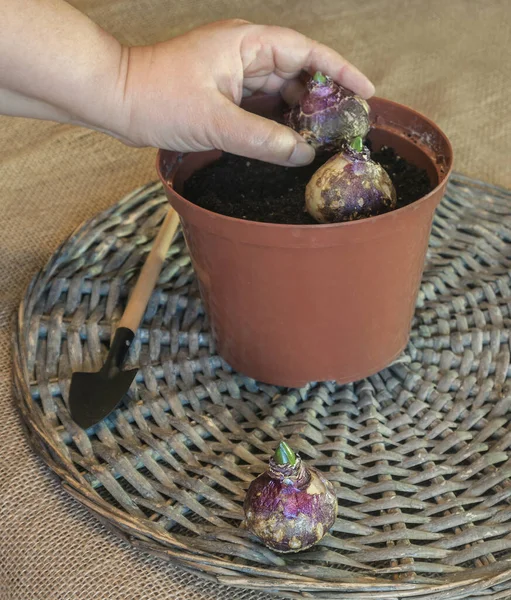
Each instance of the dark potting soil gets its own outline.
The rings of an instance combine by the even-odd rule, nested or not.
[[[289,168],[249,159],[225,153],[218,161],[197,172],[184,185],[184,196],[190,201],[205,209],[228,216],[253,221],[287,224],[316,224],[315,220],[305,211],[305,187],[314,173],[329,157],[322,156],[315,159],[313,163],[304,167]],[[385,147],[371,154],[372,159],[381,164],[386,170],[395,185],[398,201],[398,208],[411,203],[428,193],[432,187],[426,172],[396,155],[393,149]]]

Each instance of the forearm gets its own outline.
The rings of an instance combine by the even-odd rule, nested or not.
[[[128,61],[127,52],[117,41],[77,10],[62,0],[0,0],[0,21],[2,25],[2,34],[0,38],[0,113],[4,114],[87,124],[95,127],[112,129],[112,125],[124,118],[119,109],[122,104],[123,89]]]

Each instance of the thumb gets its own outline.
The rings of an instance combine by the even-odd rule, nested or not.
[[[215,148],[246,157],[286,166],[299,166],[309,164],[315,158],[315,152],[298,133],[287,127],[269,119],[247,112],[232,102],[226,99],[215,113],[215,117],[211,122],[209,136],[211,143]]]

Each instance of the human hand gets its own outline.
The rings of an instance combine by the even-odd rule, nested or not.
[[[230,20],[206,25],[166,42],[150,46],[123,49],[122,76],[118,81],[123,92],[112,95],[119,103],[118,110],[108,112],[118,114],[112,128],[108,122],[103,128],[133,145],[155,147],[185,152],[219,149],[244,156],[290,166],[305,165],[314,159],[314,151],[297,133],[285,126],[243,110],[238,106],[243,97],[258,92],[283,95],[286,99],[295,96],[301,85],[299,77],[303,71],[311,73],[319,70],[366,99],[374,93],[374,87],[364,75],[333,50],[290,29],[252,24],[242,20]]]
[[[285,99],[295,97],[300,89],[300,75],[319,70],[346,87],[366,98],[373,94],[374,88],[367,78],[334,51],[290,29],[252,24],[245,21],[231,20],[209,24],[163,43],[142,47],[125,47],[68,3],[60,0],[0,0],[0,15],[9,25],[0,37],[0,114],[46,119],[81,125],[110,134],[131,145],[156,147],[186,152],[216,148],[249,157],[286,165],[306,164],[314,158],[314,152],[297,133],[282,125],[244,111],[238,106],[243,96],[255,93],[282,94]],[[51,30],[59,33],[49,37],[40,33]]]

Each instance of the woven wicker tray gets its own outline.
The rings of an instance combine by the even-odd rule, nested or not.
[[[130,365],[141,367],[128,402],[97,427],[84,432],[70,419],[66,404],[72,370],[98,370],[130,288],[168,207],[159,183],[138,190],[79,229],[59,249],[31,283],[20,306],[14,342],[15,395],[32,444],[61,481],[64,488],[118,534],[140,548],[219,582],[300,598],[337,599],[417,599],[511,598],[511,393],[510,378],[511,272],[511,193],[455,175],[435,218],[428,259],[408,349],[393,366],[366,380],[342,387],[327,381],[291,391],[260,384],[232,371],[216,353],[182,237],[174,243],[130,355]],[[316,548],[294,555],[278,555],[267,549],[241,527],[242,503],[249,482],[265,468],[268,457],[282,437],[335,483],[339,500],[339,515],[332,532]]]

